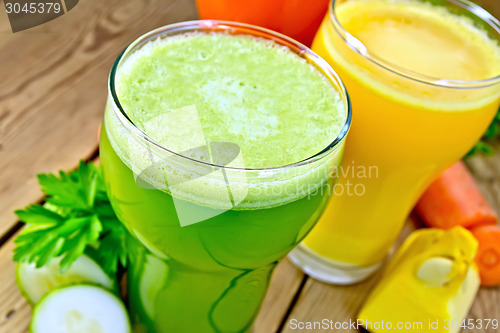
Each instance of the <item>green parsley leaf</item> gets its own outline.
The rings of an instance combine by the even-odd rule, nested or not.
[[[35,263],[37,267],[41,267],[49,263],[54,257],[62,257],[60,264],[62,273],[68,269],[77,258],[85,252],[92,256],[110,276],[117,274],[118,266],[127,267],[127,231],[118,220],[111,206],[105,190],[105,186],[100,169],[94,165],[80,162],[78,170],[67,173],[61,171],[58,176],[53,174],[41,174],[37,176],[43,192],[47,195],[46,202],[42,205],[30,205],[23,210],[19,210],[15,212],[21,221],[26,222],[27,226],[23,230],[15,239],[14,261]]]
[[[98,243],[94,246],[89,246],[86,251],[88,255],[95,259],[104,270],[113,274],[117,274],[117,268],[120,264],[123,267],[127,267],[127,233],[120,223],[106,223],[107,230],[104,231]]]

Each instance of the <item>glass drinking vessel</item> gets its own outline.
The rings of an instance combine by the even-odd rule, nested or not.
[[[105,112],[100,145],[101,160],[110,200],[119,218],[132,235],[129,244],[131,258],[128,273],[128,296],[134,330],[138,332],[248,332],[264,298],[271,275],[279,260],[302,240],[315,223],[326,205],[330,188],[336,179],[334,170],[341,161],[345,137],[350,125],[350,104],[342,82],[327,63],[301,44],[268,30],[238,23],[211,21],[193,21],[175,24],[157,29],[141,37],[128,46],[115,62],[109,78],[109,96]],[[242,168],[241,153],[232,143],[224,142],[208,147],[195,147],[183,153],[174,152],[161,145],[136,126],[122,106],[117,90],[120,74],[127,59],[142,49],[151,40],[171,38],[188,33],[204,34],[218,32],[233,36],[242,35],[271,40],[287,48],[315,67],[339,95],[345,119],[337,136],[332,138],[328,146],[307,158],[288,165],[261,169]],[[191,111],[185,108],[186,115]]]
[[[351,98],[353,110],[353,123],[347,142],[337,189],[318,223],[302,244],[290,254],[292,261],[310,275],[321,281],[339,284],[348,284],[362,280],[376,270],[391,248],[413,206],[431,181],[445,169],[465,155],[479,139],[498,110],[500,91],[500,26],[497,20],[477,5],[461,0],[408,0],[334,0],[328,13],[314,40],[312,49],[330,63],[344,82]]]

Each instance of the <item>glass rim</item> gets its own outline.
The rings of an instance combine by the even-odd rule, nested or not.
[[[377,66],[401,77],[436,87],[444,88],[465,89],[486,88],[500,83],[500,73],[496,76],[482,80],[458,80],[438,78],[418,73],[397,65],[378,56],[371,51],[358,39],[349,33],[341,24],[335,12],[335,4],[343,0],[331,0],[328,12],[328,16],[336,32],[351,49]],[[443,0],[444,2],[456,5],[462,8],[480,19],[494,30],[498,35],[500,41],[500,22],[490,13],[480,6],[467,0]]]
[[[334,152],[346,136],[349,131],[352,119],[352,109],[350,99],[344,84],[338,75],[328,63],[303,44],[275,31],[253,25],[235,22],[219,20],[192,20],[166,25],[145,33],[133,41],[119,54],[112,67],[108,81],[108,91],[114,104],[113,111],[123,125],[127,127],[132,133],[158,149],[196,163],[227,170],[254,171],[268,171],[292,168],[310,164]],[[117,94],[115,81],[117,72],[123,58],[136,48],[161,35],[171,33],[195,32],[197,31],[236,31],[258,37],[272,40],[281,45],[288,47],[293,52],[315,66],[331,83],[340,96],[345,108],[346,117],[342,128],[335,139],[318,153],[297,162],[281,166],[262,168],[245,168],[225,166],[195,159],[181,154],[164,147],[149,136],[133,122],[123,109]]]

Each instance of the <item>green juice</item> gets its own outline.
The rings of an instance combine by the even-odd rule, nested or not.
[[[272,273],[278,261],[303,239],[323,210],[335,178],[331,173],[341,160],[343,141],[314,158],[310,158],[325,150],[341,132],[346,122],[347,112],[339,94],[330,81],[312,65],[287,48],[265,39],[219,32],[203,33],[198,32],[150,40],[120,60],[114,80],[116,96],[108,101],[101,138],[101,159],[109,194],[115,211],[132,235],[129,246],[132,258],[128,274],[129,303],[135,332],[248,332],[263,300]],[[124,115],[116,108],[115,98],[120,102]],[[211,167],[222,162],[225,167]]]

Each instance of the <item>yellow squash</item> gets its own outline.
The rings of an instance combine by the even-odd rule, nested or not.
[[[371,294],[358,316],[358,323],[362,325],[372,333],[385,332],[412,332],[455,333],[460,331],[462,323],[470,308],[480,284],[479,276],[473,260],[477,250],[477,242],[469,231],[460,227],[456,227],[447,231],[439,229],[422,229],[414,232],[402,245],[386,268],[381,280]]]

